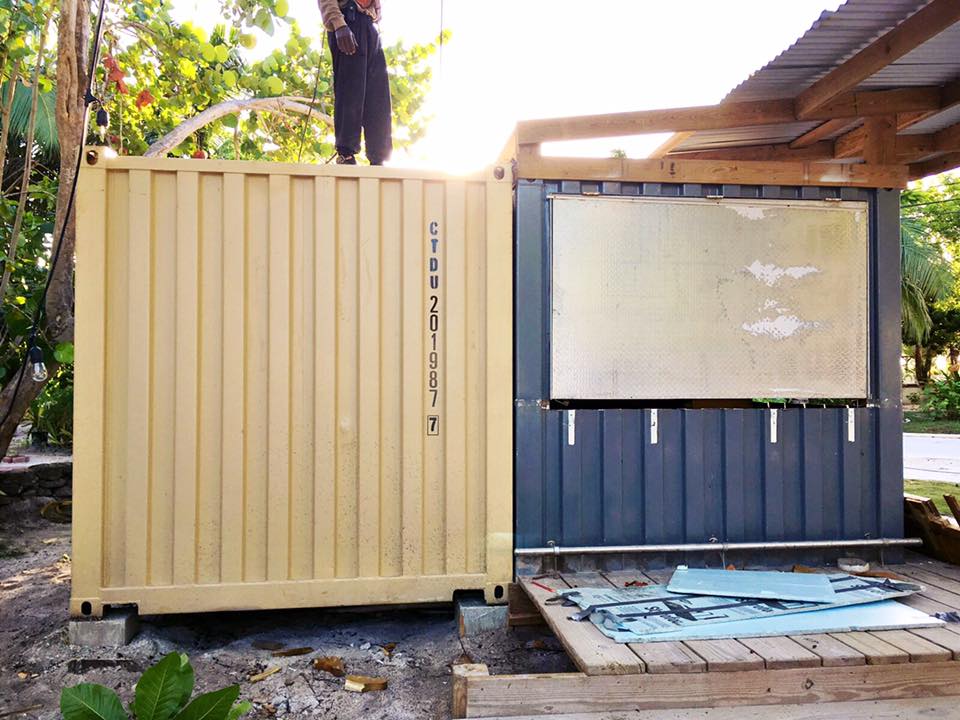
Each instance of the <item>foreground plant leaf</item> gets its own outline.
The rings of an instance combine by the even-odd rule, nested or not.
[[[161,661],[146,670],[137,684],[132,709],[138,720],[170,720],[188,700],[193,689],[194,679],[192,668],[181,653],[173,652],[164,657]]]
[[[60,707],[64,720],[126,720],[127,715],[118,696],[110,689],[96,684],[84,683],[62,690],[60,701]]]
[[[176,716],[176,720],[227,720],[239,695],[239,686],[235,685],[198,696]]]

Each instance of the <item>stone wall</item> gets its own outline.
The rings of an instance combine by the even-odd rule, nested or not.
[[[72,461],[68,459],[48,462],[41,461],[22,464],[10,463],[0,463],[0,505],[10,504],[20,499],[35,497],[64,499],[72,497]]]

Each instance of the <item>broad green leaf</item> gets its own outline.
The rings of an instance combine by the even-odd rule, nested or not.
[[[60,707],[64,720],[127,720],[127,716],[117,695],[111,689],[95,684],[86,683],[66,688],[61,692]]]
[[[192,79],[196,77],[197,70],[195,64],[187,58],[179,58],[178,65],[181,73],[188,78]]]
[[[54,357],[59,363],[69,364],[74,362],[74,345],[70,342],[65,342],[57,345],[54,351]]]
[[[239,694],[239,686],[234,685],[223,689],[198,696],[182,711],[176,716],[176,720],[227,720],[232,707]]]
[[[178,652],[167,654],[161,661],[144,672],[137,684],[132,709],[138,720],[169,720],[182,706],[193,690],[193,677],[192,668],[188,673],[184,672],[182,657]]]
[[[200,48],[200,52],[203,59],[208,62],[213,62],[216,58],[216,50],[211,44],[207,43],[201,43]]]
[[[286,17],[289,11],[289,5],[287,0],[276,0],[275,9],[277,16],[282,18]]]

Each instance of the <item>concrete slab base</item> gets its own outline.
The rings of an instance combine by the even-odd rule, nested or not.
[[[139,629],[139,621],[137,612],[135,608],[105,609],[103,619],[70,619],[68,627],[68,637],[70,645],[76,645],[92,647],[120,647],[129,643],[137,633]]]
[[[487,605],[482,596],[467,595],[458,598],[455,603],[459,633],[461,637],[468,637],[491,631],[506,626],[508,621],[508,605]]]

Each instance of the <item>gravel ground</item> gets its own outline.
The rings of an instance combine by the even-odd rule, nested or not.
[[[114,688],[127,703],[139,672],[173,650],[188,653],[196,673],[198,690],[212,690],[232,683],[241,685],[241,698],[255,703],[249,717],[394,718],[440,719],[450,717],[452,664],[469,661],[486,663],[494,674],[529,672],[561,672],[574,670],[556,639],[544,628],[505,629],[460,641],[450,606],[363,612],[311,610],[229,613],[142,618],[140,634],[124,649],[75,648],[66,643],[67,606],[70,589],[70,526],[47,522],[38,516],[43,500],[35,499],[5,508],[0,516],[0,718],[56,718],[60,689],[82,682],[96,682]],[[348,673],[388,678],[385,691],[359,694],[343,691],[343,680],[312,668],[311,660],[319,656],[340,656]],[[298,657],[275,658],[270,650],[256,648],[253,643],[281,643],[285,648],[310,647],[314,651]],[[276,666],[281,671],[253,684],[248,678]],[[383,648],[395,642],[392,654]]]

